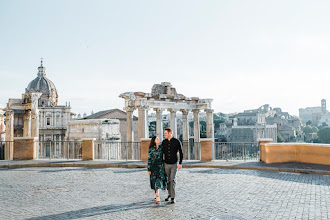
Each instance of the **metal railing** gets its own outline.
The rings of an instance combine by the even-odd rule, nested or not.
[[[94,142],[94,159],[113,160],[140,160],[140,142],[124,142],[106,141],[104,140],[100,141],[98,140]]]
[[[215,159],[220,160],[259,160],[259,148],[258,143],[246,143],[226,142],[215,142]]]
[[[14,141],[0,141],[0,160],[5,160],[6,156],[5,155],[7,150],[8,158],[12,158],[13,156]]]
[[[200,152],[201,146],[200,142],[194,142],[184,141],[182,142],[183,158],[186,160],[200,160]]]
[[[39,159],[81,159],[82,157],[82,141],[38,141],[36,142],[39,148]]]
[[[100,141],[94,141],[94,159],[109,160],[141,160],[140,151],[140,142],[132,142]],[[82,159],[82,141],[36,141],[39,153],[39,159]],[[214,143],[214,158],[217,160],[259,160],[259,147],[257,143],[219,142]],[[201,156],[200,152],[201,148],[200,142],[182,142],[184,158],[186,160],[200,160]],[[0,141],[0,161],[5,159],[6,150],[9,157],[7,158],[12,158],[14,146],[14,141]]]

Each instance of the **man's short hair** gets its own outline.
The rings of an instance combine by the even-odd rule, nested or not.
[[[172,129],[170,128],[166,128],[165,131],[167,131],[171,133],[173,133]]]

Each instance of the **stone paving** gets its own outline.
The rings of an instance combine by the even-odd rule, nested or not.
[[[167,192],[161,191],[162,202],[159,206],[153,202],[153,190],[150,189],[148,176],[146,168],[123,168],[53,167],[32,167],[28,168],[8,169],[0,169],[0,219],[7,219],[330,219],[330,175],[323,175],[256,170],[223,169],[213,168],[184,168],[177,173],[177,196],[175,204],[169,204],[163,201]]]

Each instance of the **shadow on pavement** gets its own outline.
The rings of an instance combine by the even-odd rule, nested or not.
[[[295,173],[288,172],[274,171],[259,170],[239,169],[231,169],[211,168],[207,168],[203,169],[202,167],[202,170],[197,170],[191,169],[193,170],[188,170],[189,173],[202,174],[206,174],[229,175],[242,175],[259,177],[271,179],[275,179],[290,182],[302,183],[312,185],[318,185],[329,186],[330,184],[330,176],[326,175],[318,175],[321,177],[316,179],[314,178],[310,178],[307,176],[317,175],[319,174],[315,174]],[[235,170],[235,172],[232,171]]]
[[[30,220],[51,219],[75,219],[91,217],[99,216],[104,215],[132,210],[136,210],[140,209],[151,208],[155,207],[155,208],[160,207],[162,206],[157,205],[156,206],[154,202],[137,202],[137,203],[114,205],[102,206],[83,209],[72,211],[62,213],[43,216],[32,218],[27,219]]]

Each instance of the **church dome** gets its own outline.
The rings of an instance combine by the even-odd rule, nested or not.
[[[57,106],[58,100],[58,94],[55,86],[53,82],[46,77],[45,69],[47,69],[43,66],[43,62],[41,60],[41,65],[38,69],[38,76],[33,80],[29,83],[26,89],[26,93],[38,92],[42,93],[42,94],[39,100],[39,106],[44,107],[53,106]]]

